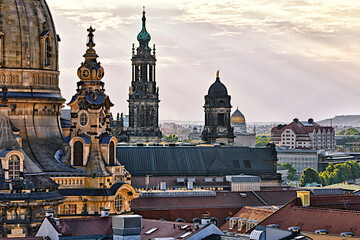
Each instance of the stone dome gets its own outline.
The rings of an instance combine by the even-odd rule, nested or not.
[[[208,91],[208,96],[210,96],[214,98],[223,97],[228,97],[228,94],[227,89],[224,84],[220,82],[220,78],[218,77],[217,77],[215,82],[211,85]]]
[[[58,40],[50,11],[45,0],[29,0],[25,1],[7,0],[1,0],[0,15],[1,13],[0,28],[1,46],[0,61],[1,67],[11,68],[34,69],[58,70]],[[44,51],[45,46],[48,50]]]
[[[231,118],[231,122],[232,126],[234,123],[235,125],[238,124],[245,124],[245,118],[243,114],[238,110],[240,109],[236,109],[236,111],[232,114]]]

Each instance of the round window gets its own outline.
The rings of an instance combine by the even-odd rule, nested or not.
[[[80,125],[83,126],[87,125],[88,119],[88,118],[86,113],[82,113],[80,116]]]
[[[114,201],[115,211],[119,213],[120,213],[122,209],[122,196],[119,194],[115,196],[115,203]]]

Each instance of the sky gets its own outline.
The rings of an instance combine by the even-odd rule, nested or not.
[[[220,78],[227,88],[230,95],[234,112],[237,106],[248,122],[291,122],[294,117],[304,120],[311,118],[320,120],[338,115],[360,115],[360,0],[291,0],[287,1],[253,0],[183,0],[179,1],[159,0],[101,0],[47,0],[54,19],[57,32],[60,36],[60,86],[64,97],[69,100],[75,92],[77,79],[76,71],[82,61],[86,49],[87,29],[90,25],[96,29],[95,36],[96,49],[101,63],[105,70],[104,79],[106,92],[115,105],[112,109],[113,113],[121,112],[128,113],[128,92],[131,80],[131,49],[132,43],[138,46],[136,38],[141,29],[142,7],[146,8],[146,27],[151,36],[150,46],[156,44],[157,65],[156,70],[160,96],[160,120],[173,120],[192,121],[204,119],[204,98],[210,86],[215,80],[216,71],[220,69]]]

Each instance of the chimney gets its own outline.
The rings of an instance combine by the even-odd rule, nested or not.
[[[160,182],[160,190],[165,191],[166,191],[166,182]]]
[[[113,240],[141,240],[141,235],[140,235],[142,227],[142,216],[134,214],[135,215],[120,215],[112,217],[112,226],[114,234],[113,235]]]
[[[298,123],[299,121],[299,119],[298,118],[294,118],[293,121],[293,122]]]
[[[100,209],[101,213],[101,217],[109,217],[109,209],[101,207]]]
[[[50,211],[46,212],[46,217],[50,217],[52,220],[54,217],[54,212],[53,211]]]
[[[188,191],[189,190],[193,190],[193,182],[192,181],[188,181],[187,184]]]
[[[203,215],[202,213],[201,223],[201,227],[203,227],[209,224],[210,224],[210,218],[209,214],[205,213]]]
[[[309,118],[308,121],[309,124],[313,124],[314,122],[315,121],[311,118]]]
[[[58,218],[53,218],[54,221],[57,227],[61,226],[60,225],[60,219]]]

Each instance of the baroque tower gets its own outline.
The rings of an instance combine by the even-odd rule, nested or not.
[[[142,20],[142,29],[136,38],[139,42],[139,47],[135,50],[134,43],[132,50],[132,81],[129,90],[129,126],[127,132],[130,142],[136,142],[140,141],[144,142],[151,141],[160,141],[162,136],[158,123],[159,119],[159,89],[156,85],[156,81],[155,66],[156,62],[155,47],[155,43],[152,50],[149,46],[149,42],[151,38],[150,34],[147,32],[145,24],[146,24],[145,10],[144,9]]]
[[[90,26],[88,37],[87,49],[84,55],[85,60],[77,70],[77,74],[80,79],[77,84],[77,92],[68,104],[71,108],[70,112],[71,116],[71,125],[68,136],[64,138],[65,152],[63,162],[79,170],[77,175],[74,174],[66,177],[60,176],[54,176],[53,179],[60,185],[61,193],[67,196],[64,204],[59,207],[60,214],[69,214],[67,209],[75,209],[70,214],[99,214],[101,207],[109,208],[111,214],[114,213],[118,214],[130,211],[130,201],[138,196],[130,184],[131,180],[131,176],[116,158],[116,151],[117,139],[111,135],[110,125],[110,107],[113,106],[109,98],[105,93],[104,84],[101,80],[104,76],[104,69],[97,60],[98,56],[94,48],[95,44],[93,38],[94,29]],[[101,192],[94,197],[93,193],[94,189]],[[83,190],[78,192],[77,189]],[[86,199],[85,204],[83,199]]]
[[[202,133],[202,140],[207,141],[211,143],[218,143],[228,145],[233,145],[234,139],[234,134],[233,129],[230,124],[231,102],[230,103],[231,98],[228,94],[227,90],[224,84],[220,82],[219,71],[217,71],[216,77],[216,81],[210,87],[208,91],[208,95],[205,96],[205,124],[204,129]]]

